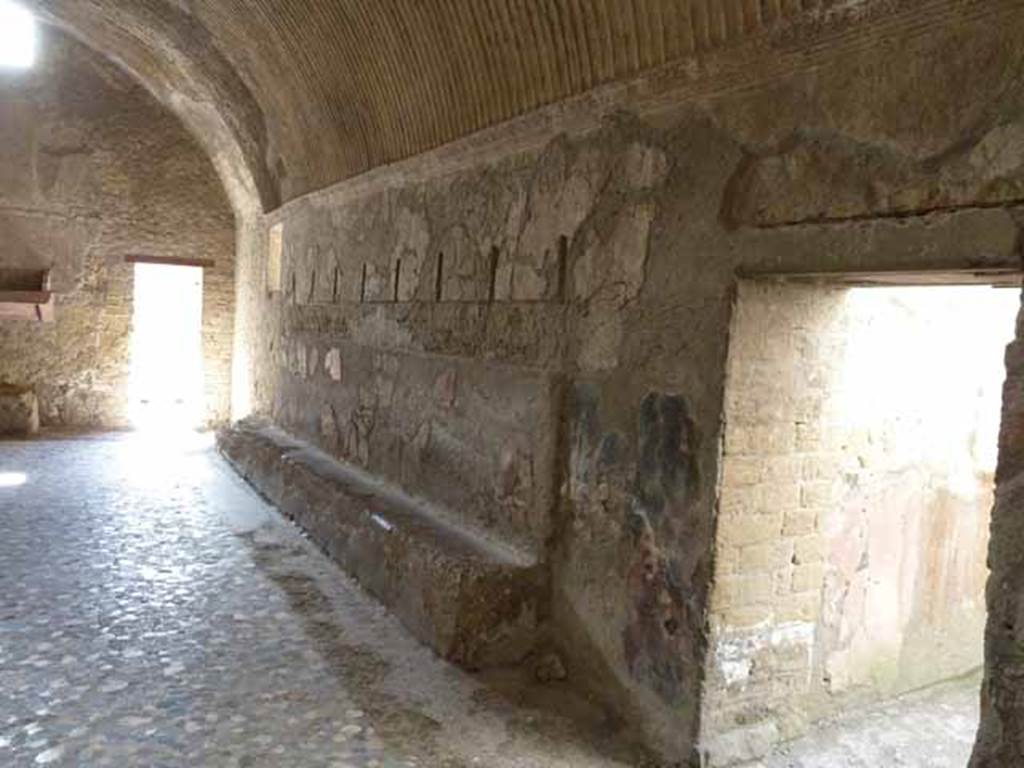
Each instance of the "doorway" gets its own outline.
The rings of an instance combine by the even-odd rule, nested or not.
[[[1006,346],[1013,339],[1020,289],[967,286],[852,287],[831,284],[766,280],[741,282],[731,333],[726,386],[715,576],[710,619],[714,636],[706,733],[709,743],[728,744],[746,759],[759,757],[774,744],[797,737],[821,720],[974,673],[981,666],[985,620],[986,559]]]
[[[203,390],[202,333],[203,274],[202,267],[140,262],[134,264],[133,332],[131,348],[130,417],[135,428],[167,430],[195,429],[200,426],[204,414]]]

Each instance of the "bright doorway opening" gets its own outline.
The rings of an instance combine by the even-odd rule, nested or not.
[[[167,431],[193,430],[201,425],[204,413],[202,339],[203,272],[201,267],[151,263],[135,263],[134,279],[133,335],[131,348],[130,417],[133,424],[139,429]]]
[[[1013,338],[1021,290],[977,286],[857,287],[766,280],[741,283],[732,327],[725,398],[725,424],[711,621],[714,634],[706,740],[737,759],[759,758],[771,745],[803,735],[816,723],[958,678],[973,686],[984,654],[986,560],[1007,345]],[[943,723],[956,715],[968,737],[942,748],[969,750],[977,717],[975,691],[963,712],[932,713]]]

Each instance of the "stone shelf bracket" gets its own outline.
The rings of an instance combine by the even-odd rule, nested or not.
[[[0,320],[27,320],[41,322],[54,322],[54,297],[50,287],[50,270],[35,270],[2,268],[0,272]]]

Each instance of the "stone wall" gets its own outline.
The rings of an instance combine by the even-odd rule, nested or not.
[[[740,288],[730,339],[715,576],[711,600],[712,643],[705,709],[705,733],[717,745],[716,762],[755,756],[774,741],[799,735],[808,724],[846,706],[859,705],[967,673],[981,665],[985,569],[1004,347],[1012,336],[1019,299],[1017,291],[941,287],[848,289],[818,285],[743,282]]]
[[[50,269],[56,298],[56,323],[0,320],[0,382],[34,388],[39,396],[43,424],[67,426],[121,426],[125,425],[132,308],[133,269],[128,255],[214,260],[205,277],[203,335],[207,420],[224,421],[229,415],[234,298],[233,216],[212,165],[177,121],[119,69],[77,42],[46,28],[40,46],[40,59],[33,70],[0,72],[0,268]]]
[[[696,61],[671,99],[644,100],[649,91],[668,92],[663,81],[598,94],[305,197],[241,228],[236,349],[236,416],[256,412],[301,433],[338,458],[384,474],[446,508],[447,515],[507,540],[529,530],[552,574],[551,622],[575,684],[592,688],[672,760],[699,760],[701,713],[708,657],[707,596],[712,582],[726,355],[737,272],[1002,270],[1019,268],[1016,186],[1024,176],[1016,138],[1023,102],[1024,22],[1013,2],[944,6],[957,24],[882,19],[851,30],[816,27],[780,37],[770,57],[754,45]],[[270,231],[283,224],[280,292],[267,290]],[[880,168],[869,188],[855,171],[866,157]],[[465,477],[477,478],[464,498],[444,486],[463,486]],[[771,67],[733,67],[733,61],[771,62]]]
[[[971,763],[971,768],[1002,768],[1024,762],[1024,694],[1021,683],[1024,672],[1024,627],[1021,620],[1022,598],[1024,591],[1024,523],[1020,514],[1024,506],[1024,360],[1024,310],[1018,318],[1016,339],[1006,353],[1007,375],[1003,400],[1003,419],[999,442],[999,459],[996,477],[996,498],[993,510],[989,562],[991,572],[987,589],[987,599],[989,614],[985,642],[985,678],[982,693],[982,723]]]

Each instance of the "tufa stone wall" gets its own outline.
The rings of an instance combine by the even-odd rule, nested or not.
[[[897,14],[859,27],[801,31],[769,56],[755,45],[696,60],[671,99],[647,101],[645,95],[668,92],[665,81],[642,81],[368,174],[242,223],[239,248],[235,415],[258,414],[306,437],[336,458],[378,472],[438,506],[449,519],[534,552],[551,574],[550,639],[564,650],[571,683],[589,688],[642,730],[670,763],[704,759],[713,746],[701,740],[702,708],[714,698],[707,597],[712,586],[725,370],[737,272],[1018,270],[1019,202],[1015,195],[981,196],[962,180],[1009,189],[1024,172],[1011,138],[1024,110],[1024,22],[1015,3],[947,4],[926,17]],[[809,178],[819,144],[836,166],[876,151],[921,170],[887,176],[868,195],[856,173],[833,172],[827,185],[762,183],[759,166],[777,164],[795,179]],[[269,232],[283,225],[279,291],[268,291]],[[1006,151],[971,153],[983,144]]]
[[[44,426],[121,426],[125,425],[132,309],[133,267],[124,260],[133,255],[214,260],[216,265],[205,273],[203,336],[207,420],[220,423],[229,417],[234,298],[233,216],[212,166],[183,128],[137,84],[92,51],[52,30],[44,29],[39,61],[31,71],[0,73],[0,268],[50,269],[56,298],[56,323],[0,320],[0,381],[36,390]]]

